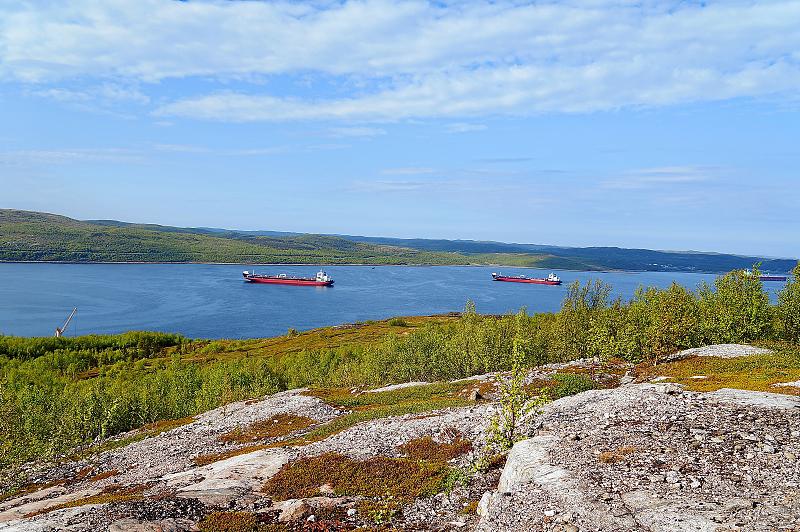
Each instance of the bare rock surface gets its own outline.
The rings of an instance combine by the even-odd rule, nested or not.
[[[296,451],[299,455],[310,456],[330,452],[342,454],[358,459],[381,455],[386,456],[398,456],[397,447],[413,439],[428,436],[440,441],[447,441],[446,433],[459,432],[462,437],[478,443],[482,441],[487,417],[494,407],[490,405],[480,405],[472,407],[455,408],[420,414],[411,414],[381,419],[357,425],[323,440],[300,448]]]
[[[219,436],[234,429],[284,413],[290,413],[323,422],[335,418],[340,412],[316,398],[299,394],[303,390],[293,390],[272,395],[258,401],[243,401],[232,403],[197,416],[193,422],[163,433],[93,457],[50,468],[34,481],[41,482],[74,476],[77,472],[89,468],[96,472],[116,472],[111,477],[96,481],[86,480],[66,487],[58,486],[38,491],[0,503],[0,530],[22,519],[25,515],[100,493],[103,488],[112,484],[126,486],[148,485],[148,495],[166,490],[189,492],[197,498],[217,502],[230,500],[250,491],[272,475],[287,459],[286,453],[279,451],[270,452],[262,451],[253,456],[244,455],[201,467],[195,465],[194,460],[197,456],[230,450],[244,445],[231,446],[220,441]],[[33,518],[48,523],[51,516]]]
[[[796,381],[780,383],[776,383],[771,386],[778,388],[779,387],[787,387],[800,388],[800,380]]]
[[[789,406],[769,393],[738,391],[721,399],[713,394],[686,392],[676,385],[637,384],[610,390],[594,390],[550,403],[532,429],[541,435],[516,444],[510,455],[496,492],[491,495],[478,529],[495,531],[528,530],[571,530],[728,531],[793,530],[800,526],[800,468],[796,457],[800,455],[800,409]]]
[[[375,393],[391,391],[401,389],[426,385],[431,383],[420,381],[412,381],[398,384],[389,385],[378,388],[367,390],[366,389],[366,393]]]
[[[781,409],[800,409],[800,397],[774,393],[726,388],[723,388],[716,391],[705,394],[706,398],[710,399],[714,401],[733,403],[741,405]]]
[[[226,504],[232,499],[255,492],[284,465],[288,462],[289,456],[285,450],[277,448],[260,450],[219,461],[210,464],[163,476],[160,480],[164,482],[159,485],[160,490],[174,490],[179,497],[195,497],[202,502],[217,505]]]
[[[665,357],[664,361],[676,361],[696,356],[703,357],[731,358],[735,358],[759,354],[767,354],[772,352],[768,349],[742,344],[716,344],[712,345],[684,350]]]

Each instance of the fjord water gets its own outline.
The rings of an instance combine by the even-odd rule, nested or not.
[[[569,283],[575,280],[601,279],[614,287],[613,295],[629,299],[639,285],[665,287],[675,281],[694,290],[701,281],[712,282],[715,276],[706,274],[646,272],[589,272],[555,271],[564,281],[562,287],[498,282],[491,281],[491,271],[500,271],[507,275],[546,276],[549,270],[481,267],[330,266],[324,269],[335,279],[335,287],[327,288],[248,284],[242,281],[241,272],[253,266],[187,264],[0,264],[0,333],[27,336],[50,336],[75,306],[78,312],[66,335],[119,333],[129,330],[151,330],[180,333],[193,338],[252,338],[285,334],[288,328],[303,330],[324,326],[407,315],[423,315],[462,310],[468,298],[473,300],[479,312],[496,314],[516,311],[525,306],[530,313],[558,310]],[[257,273],[313,276],[319,268],[312,266],[255,266]],[[783,283],[765,283],[773,296]]]

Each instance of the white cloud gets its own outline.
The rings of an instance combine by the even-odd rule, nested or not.
[[[335,127],[328,130],[328,135],[335,138],[346,137],[370,138],[384,135],[387,133],[384,129],[372,127]]]
[[[442,184],[421,181],[379,180],[373,181],[360,181],[354,183],[352,189],[356,191],[367,192],[411,192],[423,190],[428,190],[434,188],[440,188]]]
[[[200,146],[184,144],[156,144],[153,146],[157,151],[171,153],[204,153],[209,152],[207,148]]]
[[[607,0],[521,3],[510,0],[443,3],[380,0],[305,3],[137,0],[8,3],[0,9],[0,80],[36,83],[82,78],[118,80],[119,91],[109,87],[107,96],[145,104],[147,95],[127,92],[120,87],[194,76],[213,81],[239,83],[247,88],[185,97],[158,107],[157,115],[233,121],[334,120],[386,121],[428,117],[465,118],[495,114],[525,115],[544,112],[585,112],[750,97],[786,100],[800,88],[800,1],[784,0],[757,3],[747,0],[696,2]],[[296,98],[265,93],[265,85],[246,83],[269,76],[343,77],[351,91],[344,97],[317,92],[314,97]]]
[[[0,152],[0,165],[9,165],[9,166],[64,164],[90,162],[103,162],[128,163],[141,161],[141,154],[131,150],[109,148],[111,149],[65,149],[43,150],[20,150]]]
[[[701,183],[712,181],[718,168],[699,166],[676,166],[674,167],[663,167],[634,170],[615,178],[607,180],[602,183],[603,187],[615,189],[644,189],[658,187],[671,187]]]
[[[451,133],[463,133],[481,131],[486,130],[487,126],[483,124],[459,123],[453,123],[446,126],[447,131]]]
[[[401,167],[397,168],[390,168],[382,170],[381,173],[387,175],[416,175],[431,174],[435,172],[435,169],[426,167]]]
[[[86,104],[92,102],[107,104],[113,104],[121,102],[127,102],[142,105],[147,105],[150,101],[149,97],[136,88],[123,86],[111,83],[104,83],[104,84],[80,90],[70,89],[57,87],[32,91],[33,95],[62,102]]]

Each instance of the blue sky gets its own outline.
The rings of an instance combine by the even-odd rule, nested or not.
[[[797,257],[800,253],[800,1],[691,1],[629,0],[450,2],[307,2],[121,0],[7,1],[0,4],[0,207],[48,211],[83,219],[107,218],[175,225],[413,237],[485,239],[565,245],[611,245],[665,249],[689,249]]]

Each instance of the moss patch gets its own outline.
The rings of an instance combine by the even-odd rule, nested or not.
[[[264,485],[262,492],[278,500],[309,497],[320,495],[320,486],[328,484],[336,495],[360,496],[377,498],[390,496],[401,501],[409,501],[419,497],[432,495],[438,492],[449,471],[446,465],[402,458],[374,457],[367,460],[359,461],[334,453],[327,453],[319,456],[302,458],[285,465]]]
[[[642,364],[636,367],[637,380],[648,380],[657,376],[667,376],[669,380],[683,385],[689,390],[703,392],[714,391],[723,388],[729,388],[780,393],[792,395],[800,395],[800,388],[790,387],[776,387],[772,384],[800,380],[800,347],[784,347],[773,353],[727,359],[712,357],[694,357],[678,361],[656,365]],[[704,375],[703,379],[691,378]]]
[[[448,443],[443,443],[435,441],[432,437],[428,436],[420,438],[416,438],[402,445],[398,446],[398,450],[408,458],[419,460],[424,460],[444,462],[465,454],[473,448],[472,443],[468,440],[457,437]]]
[[[256,422],[244,428],[237,428],[219,437],[219,440],[228,443],[248,443],[287,435],[291,433],[308,427],[315,423],[314,420],[304,416],[299,416],[291,414],[278,414],[268,419]]]
[[[282,532],[290,530],[286,525],[273,523],[267,514],[257,514],[246,512],[212,512],[197,524],[201,532]]]
[[[471,500],[462,508],[461,513],[467,515],[472,515],[476,514],[478,505],[479,505],[479,500]]]
[[[624,446],[611,451],[607,451],[601,452],[598,456],[598,461],[609,464],[617,463],[625,460],[628,455],[633,453],[637,450],[634,447]]]

